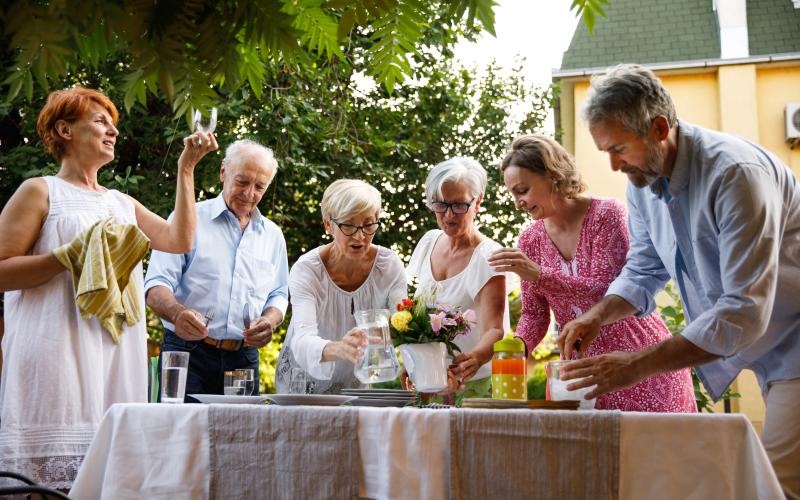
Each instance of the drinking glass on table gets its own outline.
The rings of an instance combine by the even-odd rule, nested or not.
[[[215,130],[217,122],[217,107],[212,107],[209,112],[207,120],[199,109],[195,109],[193,113],[193,126],[194,132],[201,132],[205,135],[207,133],[213,133]],[[202,144],[202,140],[198,140],[197,145]]]
[[[254,369],[238,369],[235,371],[240,371],[245,373],[245,388],[244,395],[249,396],[253,394],[254,390]]]
[[[308,394],[308,384],[306,375],[305,371],[300,368],[291,368],[290,375],[289,390],[288,388],[289,394]]]
[[[166,351],[161,353],[162,368],[161,373],[161,403],[183,403],[184,401],[188,368],[189,352]]]
[[[546,387],[546,399],[556,401],[572,400],[580,402],[579,409],[594,409],[595,405],[595,399],[588,400],[584,399],[585,395],[592,390],[595,386],[572,390],[567,389],[568,384],[569,385],[582,379],[574,379],[566,381],[560,379],[561,369],[568,361],[563,360],[547,362],[545,368],[547,378]]]
[[[224,395],[229,396],[234,396],[232,395],[241,396],[246,395],[247,377],[246,370],[231,370],[224,372]]]

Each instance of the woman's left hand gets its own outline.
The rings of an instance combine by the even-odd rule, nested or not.
[[[523,252],[518,248],[503,248],[497,250],[492,253],[488,260],[489,265],[499,272],[513,272],[519,275],[524,281],[534,282],[538,280],[541,270],[540,266],[534,262]]]

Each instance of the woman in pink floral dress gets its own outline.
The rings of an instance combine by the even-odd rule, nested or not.
[[[514,141],[501,165],[506,187],[513,196],[518,209],[528,212],[534,221],[519,237],[518,248],[497,250],[489,260],[497,270],[516,272],[522,279],[522,313],[515,335],[523,340],[530,352],[543,339],[549,326],[551,308],[558,324],[563,325],[581,314],[602,298],[610,284],[623,267],[629,246],[625,209],[619,201],[581,196],[585,186],[572,158],[557,142],[547,136],[531,134],[520,137]],[[653,376],[629,388],[599,396],[595,408],[634,411],[677,412],[696,412],[690,370],[683,370]],[[614,351],[637,351],[670,338],[670,333],[657,312],[641,317],[631,317],[605,326],[586,354],[592,356]]]

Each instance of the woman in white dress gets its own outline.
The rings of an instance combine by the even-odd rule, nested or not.
[[[51,93],[37,120],[37,130],[48,151],[61,163],[56,176],[33,178],[22,183],[0,213],[0,290],[5,291],[2,383],[0,387],[0,470],[14,471],[52,488],[69,489],[102,416],[110,405],[120,402],[147,402],[147,390],[145,314],[136,325],[126,327],[117,345],[95,316],[83,320],[76,304],[72,278],[54,255],[52,250],[71,241],[99,220],[111,216],[115,223],[136,224],[151,241],[152,248],[178,253],[190,250],[195,228],[193,168],[206,153],[218,148],[212,134],[196,134],[184,140],[184,149],[178,162],[175,216],[169,223],[129,196],[100,186],[96,172],[114,159],[118,113],[113,103],[103,94],[93,89],[73,88]],[[134,273],[140,304],[144,305],[141,262]]]
[[[461,390],[461,397],[491,397],[491,361],[494,343],[502,338],[504,333],[510,330],[505,275],[489,266],[487,259],[500,245],[480,233],[475,223],[475,217],[480,207],[487,183],[487,172],[476,160],[464,157],[456,157],[435,166],[427,176],[425,184],[426,204],[435,213],[438,229],[427,232],[417,244],[408,266],[408,274],[418,279],[417,294],[436,289],[436,302],[474,310],[477,316],[469,334],[456,337],[455,342],[462,351],[454,358],[449,379],[456,382],[446,391]]]
[[[299,369],[304,373],[308,391],[320,394],[337,394],[342,389],[362,386],[354,374],[354,366],[366,343],[366,333],[356,327],[353,313],[358,310],[394,308],[406,294],[406,278],[402,262],[392,250],[371,243],[380,225],[381,196],[377,189],[360,180],[343,179],[334,182],[325,191],[320,205],[325,232],[334,238],[331,243],[315,248],[300,257],[290,271],[289,286],[292,317],[276,368],[276,387],[279,393],[288,392],[292,374]]]

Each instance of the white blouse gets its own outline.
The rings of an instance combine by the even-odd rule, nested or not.
[[[350,361],[337,361],[321,362],[322,351],[329,342],[341,340],[349,330],[356,326],[353,314],[356,310],[394,308],[407,293],[406,278],[402,261],[392,250],[378,245],[378,251],[372,268],[366,280],[357,290],[350,292],[341,289],[330,277],[320,256],[319,247],[301,256],[292,267],[289,276],[289,286],[292,315],[286,338],[279,357],[276,372],[276,386],[279,392],[287,392],[289,383],[289,369],[299,366],[315,381],[313,393],[336,392],[341,388],[360,386],[353,373],[354,367]]]
[[[444,280],[438,281],[432,275],[430,257],[435,244],[444,231],[437,229],[428,232],[421,238],[413,253],[407,269],[410,278],[416,277],[418,281],[416,294],[436,288],[436,302],[453,306],[461,306],[462,310],[473,309],[476,314],[480,314],[475,301],[479,293],[489,280],[496,276],[505,276],[505,273],[496,271],[488,264],[488,257],[502,245],[486,237],[475,249],[468,264],[460,273]],[[477,318],[469,333],[455,337],[454,343],[464,352],[468,352],[478,344],[482,333],[478,330],[479,318]],[[473,377],[473,381],[491,376],[491,362],[482,365]],[[510,320],[507,297],[503,321],[503,333],[510,331]]]

